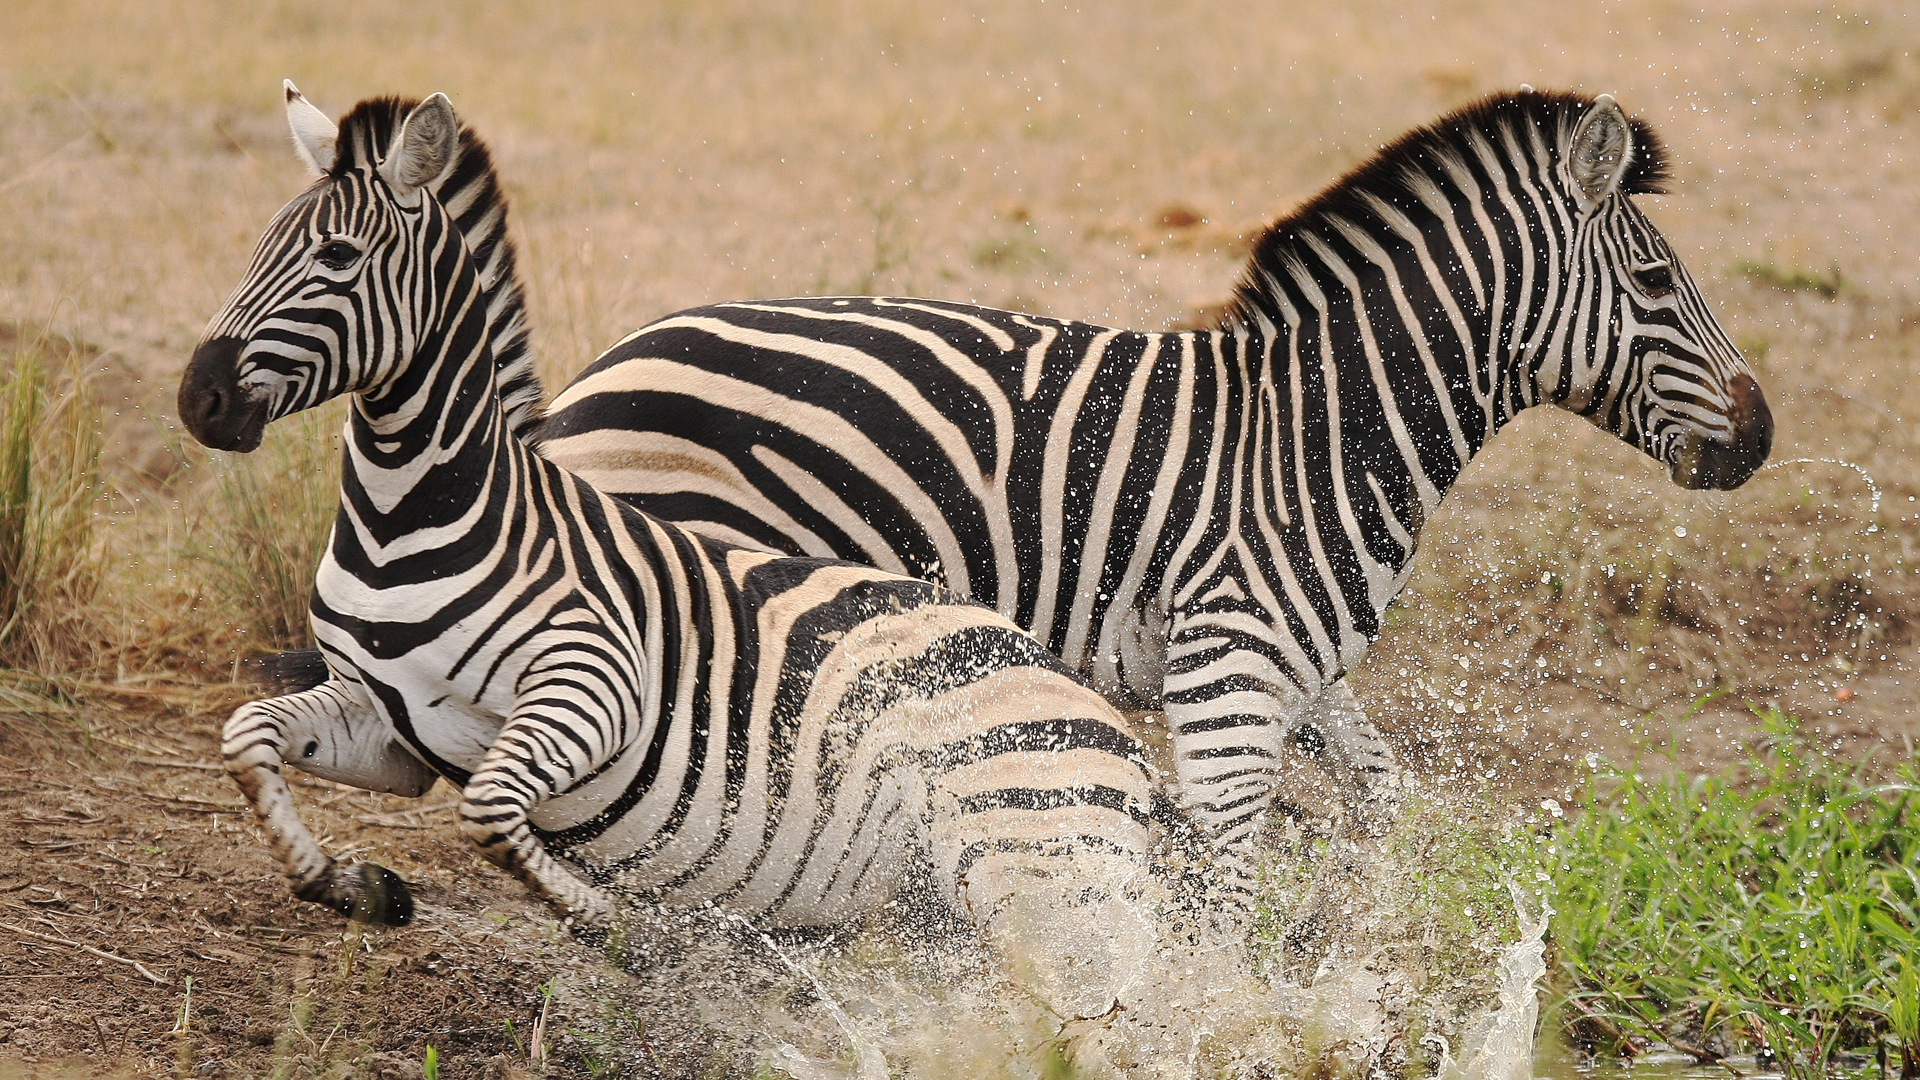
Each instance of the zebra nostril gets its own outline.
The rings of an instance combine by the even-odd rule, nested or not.
[[[206,420],[211,420],[219,416],[223,409],[226,402],[226,397],[224,393],[216,388],[207,392],[205,397],[204,416]]]

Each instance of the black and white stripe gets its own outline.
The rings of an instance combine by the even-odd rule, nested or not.
[[[246,275],[198,348],[180,386],[181,415],[195,436],[213,448],[251,448],[268,422],[337,395],[351,395],[339,514],[316,584],[311,620],[329,671],[319,686],[241,707],[225,728],[225,757],[303,897],[346,911],[406,918],[405,888],[386,871],[334,863],[300,822],[280,771],[283,763],[357,786],[419,795],[442,776],[460,786],[463,828],[494,861],[587,926],[609,917],[609,886],[679,905],[714,903],[784,926],[837,922],[874,907],[916,876],[991,933],[1003,914],[1046,895],[1102,931],[1144,862],[1149,784],[1138,746],[1114,708],[1011,622],[940,587],[860,565],[747,550],[642,514],[563,471],[515,435],[495,389],[488,286],[435,187],[463,150],[447,100],[363,103],[331,140],[288,88],[296,134],[322,178],[274,218]]]
[[[1472,456],[1518,411],[1538,403],[1567,407],[1662,462],[1687,487],[1734,488],[1766,459],[1772,424],[1757,384],[1677,259],[1630,196],[1659,191],[1666,165],[1653,133],[1607,98],[1527,91],[1492,97],[1409,134],[1264,234],[1219,330],[1143,334],[953,303],[897,298],[794,299],[700,307],[653,323],[612,348],[558,397],[537,433],[546,453],[608,491],[707,534],[786,553],[853,558],[893,571],[936,577],[1003,612],[1112,694],[1166,707],[1185,801],[1228,842],[1250,835],[1268,805],[1282,760],[1303,750],[1334,773],[1360,826],[1390,813],[1395,763],[1344,684],[1408,577],[1419,531]]]

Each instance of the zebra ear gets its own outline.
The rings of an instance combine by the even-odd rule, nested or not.
[[[436,92],[413,110],[403,124],[379,169],[403,202],[412,203],[421,189],[441,176],[452,165],[457,152],[459,127],[451,103],[444,94]]]
[[[1634,151],[1632,132],[1628,120],[1611,95],[1601,94],[1576,125],[1567,156],[1568,169],[1577,188],[1585,198],[1589,209],[1614,194],[1630,165]]]
[[[336,158],[337,127],[327,116],[308,101],[290,80],[284,80],[283,84],[288,119],[297,153],[315,175],[323,178],[330,170]]]

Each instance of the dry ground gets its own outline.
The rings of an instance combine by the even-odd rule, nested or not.
[[[1706,11],[1654,0],[1516,10],[1496,3],[1164,4],[574,4],[536,12],[505,6],[24,2],[0,13],[0,316],[94,344],[95,394],[106,408],[105,582],[89,636],[37,679],[36,700],[0,699],[0,1070],[95,1075],[106,1061],[136,1072],[416,1075],[430,1043],[471,1075],[534,1070],[527,1035],[547,984],[560,986],[548,1032],[600,1030],[589,990],[604,973],[438,824],[375,797],[308,788],[336,849],[367,844],[422,890],[421,927],[361,936],[286,896],[222,775],[206,770],[237,654],[254,647],[193,555],[208,518],[207,457],[181,445],[171,407],[174,379],[265,220],[306,182],[287,145],[277,86],[287,76],[336,114],[362,95],[443,91],[492,144],[508,186],[550,386],[636,325],[685,305],[721,299],[827,292],[912,292],[1152,329],[1184,322],[1226,297],[1249,230],[1328,182],[1390,136],[1491,89],[1524,82],[1610,92],[1662,132],[1678,165],[1674,194],[1647,203],[1758,372],[1778,420],[1777,464],[1734,494],[1678,492],[1646,461],[1563,415],[1529,415],[1500,436],[1429,525],[1415,581],[1356,685],[1416,769],[1482,783],[1492,798],[1522,804],[1577,780],[1588,752],[1628,758],[1672,734],[1682,769],[1736,759],[1750,703],[1782,705],[1829,738],[1836,753],[1882,761],[1910,754],[1920,723],[1916,614],[1920,426],[1920,22],[1904,3],[1737,2]],[[584,1071],[587,1039],[552,1036],[558,1070]]]
[[[546,1040],[560,1076],[579,1073],[581,1047],[567,1030],[595,1008],[578,991],[613,980],[597,957],[558,932],[547,912],[487,876],[473,876],[457,832],[392,800],[309,785],[300,792],[335,849],[360,849],[415,882],[424,915],[417,929],[365,931],[324,916],[287,894],[223,772],[204,768],[218,746],[184,702],[207,696],[142,695],[104,697],[90,706],[114,715],[93,729],[87,747],[62,756],[0,731],[0,815],[8,824],[0,880],[0,1075],[181,1075],[185,1076],[348,1075],[418,1078],[426,1046],[435,1046],[449,1076],[536,1076],[529,1033],[541,1015],[549,985],[560,991],[548,1014]],[[168,736],[145,729],[161,724],[179,732]]]

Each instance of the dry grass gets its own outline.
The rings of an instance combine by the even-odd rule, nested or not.
[[[194,470],[204,517],[193,530],[193,553],[213,614],[228,621],[241,636],[243,651],[260,652],[311,644],[308,610],[316,567],[323,553],[338,503],[341,433],[345,414],[344,403],[333,403],[272,426],[259,449],[247,455],[212,453]]]
[[[11,335],[0,343],[0,669],[23,669],[43,678],[59,674],[92,628],[92,607],[103,570],[95,509],[101,490],[98,468],[100,445],[93,406],[72,347],[46,334]]]

